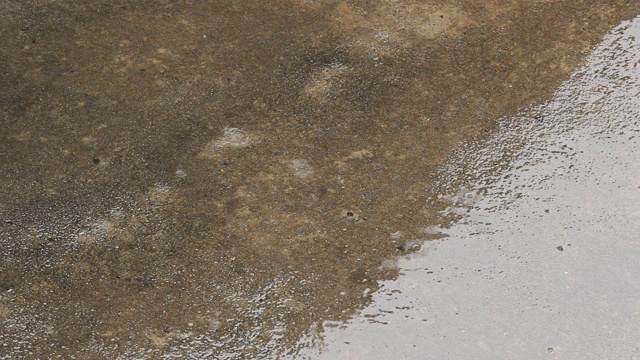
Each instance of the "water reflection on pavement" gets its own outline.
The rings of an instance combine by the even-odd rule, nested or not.
[[[515,118],[503,119],[501,130],[487,142],[468,144],[451,157],[449,166],[442,170],[442,199],[452,202],[446,214],[461,217],[457,224],[443,231],[448,237],[424,244],[420,253],[399,262],[404,274],[397,280],[386,282],[378,293],[373,295],[373,303],[345,326],[326,323],[322,346],[307,352],[305,356],[324,359],[471,359],[549,358],[568,359],[640,358],[640,163],[637,158],[640,144],[640,18],[617,27],[592,54],[586,65],[565,82],[550,101]]]

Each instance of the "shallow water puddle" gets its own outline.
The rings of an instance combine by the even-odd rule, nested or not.
[[[564,83],[550,101],[515,118],[504,119],[497,134],[484,142],[468,144],[452,156],[441,177],[442,198],[452,203],[444,215],[459,216],[460,220],[449,229],[442,229],[447,238],[425,243],[419,253],[400,261],[403,274],[398,280],[386,282],[373,296],[373,303],[345,325],[326,323],[318,345],[303,356],[324,359],[471,359],[557,358],[561,359],[640,358],[640,163],[638,159],[640,146],[640,18],[618,27],[596,48],[585,66]]]

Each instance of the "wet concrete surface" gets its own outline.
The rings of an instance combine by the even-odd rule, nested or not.
[[[588,59],[587,65],[576,72],[547,103],[534,107],[519,116],[502,119],[499,131],[483,142],[470,142],[456,150],[442,170],[440,198],[452,203],[445,213],[458,215],[461,219],[449,228],[429,228],[432,233],[441,232],[443,239],[425,243],[420,251],[398,262],[402,273],[397,280],[384,282],[370,305],[346,324],[327,323],[314,351],[306,351],[304,357],[322,359],[635,359],[640,357],[640,170],[638,155],[640,147],[640,22],[639,18],[616,28]]]
[[[418,250],[421,242],[435,235],[423,232],[426,227],[458,220],[458,214],[443,214],[448,199],[433,199],[434,182],[450,151],[463,140],[488,136],[498,129],[496,119],[546,99],[582,62],[591,49],[613,26],[640,13],[637,1],[458,1],[287,1],[281,2],[173,1],[0,1],[0,271],[0,358],[219,358],[273,358],[297,353],[318,339],[308,336],[310,328],[321,333],[324,321],[343,321],[368,304],[380,281],[397,277],[392,259]]]

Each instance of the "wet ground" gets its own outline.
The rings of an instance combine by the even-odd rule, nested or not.
[[[635,1],[375,1],[290,1],[276,2],[194,1],[177,2],[0,1],[0,234],[0,358],[157,358],[161,356],[197,358],[272,358],[294,354],[317,342],[327,321],[344,321],[368,304],[382,281],[398,277],[393,258],[420,250],[422,242],[438,235],[424,229],[458,220],[460,214],[441,212],[450,206],[449,197],[435,197],[449,153],[464,140],[490,137],[500,128],[498,119],[547,100],[610,29],[640,13],[640,5]],[[459,181],[469,181],[464,172],[454,173]],[[529,144],[513,143],[514,152]]]
[[[640,120],[640,17],[631,23],[626,22],[612,32],[590,57],[586,66],[575,73],[548,102],[530,109],[518,116],[502,119],[499,131],[483,142],[469,142],[455,151],[442,171],[442,197],[452,204],[444,212],[457,214],[462,218],[449,228],[429,229],[443,233],[443,239],[425,243],[420,251],[398,262],[403,273],[397,280],[384,282],[371,304],[346,325],[327,322],[314,351],[306,351],[304,357],[322,359],[634,359],[640,358],[640,251],[638,235],[640,228],[640,165],[638,161]]]

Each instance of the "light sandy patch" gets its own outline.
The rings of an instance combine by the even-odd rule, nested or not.
[[[220,137],[207,144],[204,149],[198,156],[208,158],[215,157],[215,155],[227,149],[231,149],[244,148],[250,146],[253,142],[253,138],[248,135],[243,131],[237,128],[226,127],[224,128]]]
[[[0,319],[4,319],[8,317],[11,314],[11,310],[8,305],[0,303]]]
[[[145,334],[146,338],[150,340],[155,346],[160,347],[166,345],[168,340],[175,336],[175,333],[163,333],[152,331],[150,331]]]
[[[354,151],[348,155],[345,159],[346,160],[361,159],[369,159],[373,157],[373,153],[370,150],[366,149],[362,149],[360,150]]]
[[[307,178],[313,175],[314,171],[310,164],[308,160],[304,159],[295,159],[289,163],[289,167],[296,176],[302,178]]]
[[[81,231],[77,234],[76,241],[79,243],[88,244],[93,243],[98,240],[98,237],[94,234],[91,233],[87,231]]]
[[[350,154],[335,161],[334,164],[339,168],[343,168],[347,165],[349,161],[357,160],[370,159],[374,156],[373,152],[367,149],[363,149],[359,150],[353,151]]]
[[[76,238],[77,242],[86,244],[93,243],[100,240],[104,240],[114,235],[117,229],[113,221],[109,219],[104,219],[95,222],[91,225],[89,229],[83,230],[78,233]]]
[[[162,203],[170,201],[172,197],[172,193],[170,187],[162,183],[158,183],[148,191],[148,198],[151,202],[156,203]]]
[[[373,51],[379,54],[391,54],[396,47],[409,47],[415,45],[416,41],[430,40],[440,37],[459,37],[472,23],[469,15],[460,8],[450,4],[440,4],[435,2],[399,1],[380,1],[369,9],[365,10],[357,8],[346,2],[339,3],[334,10],[335,25],[354,47],[367,52]]]
[[[333,65],[323,67],[315,72],[307,82],[303,90],[305,94],[319,101],[324,102],[328,100],[331,94],[339,93],[339,84],[342,79],[344,79],[346,73],[348,73],[348,68],[341,64],[331,64]]]

